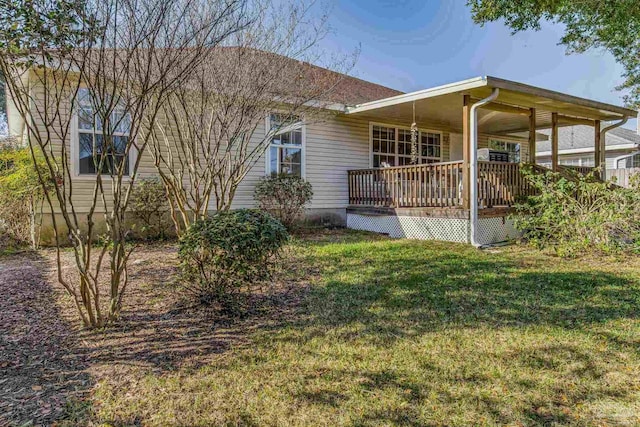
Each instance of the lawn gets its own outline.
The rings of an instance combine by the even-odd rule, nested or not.
[[[562,259],[518,246],[482,251],[460,244],[398,240],[362,233],[335,230],[298,237],[287,249],[278,287],[261,299],[259,310],[240,320],[220,319],[214,315],[176,307],[170,297],[177,293],[170,276],[167,258],[159,265],[150,264],[138,269],[128,313],[120,325],[97,335],[77,332],[93,382],[88,393],[67,403],[62,424],[181,426],[237,425],[257,426],[418,425],[422,426],[513,425],[640,425],[640,261],[633,259]],[[152,253],[172,250],[171,245],[146,250]]]

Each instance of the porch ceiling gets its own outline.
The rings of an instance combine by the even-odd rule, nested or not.
[[[552,111],[561,114],[560,126],[567,126],[577,124],[572,119],[600,120],[605,121],[616,120],[626,117],[637,117],[637,111],[621,107],[492,77],[482,77],[371,102],[347,109],[347,114],[369,118],[371,121],[411,123],[413,114],[413,103],[415,102],[416,122],[423,127],[436,127],[462,131],[462,111],[463,95],[470,95],[473,101],[488,97],[494,88],[500,88],[499,96],[489,109],[481,108],[478,112],[478,124],[479,132],[493,134],[512,134],[528,131],[529,125],[528,108],[536,108],[536,129],[550,128]]]

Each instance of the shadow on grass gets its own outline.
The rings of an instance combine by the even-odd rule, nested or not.
[[[610,321],[639,319],[640,315],[640,286],[634,277],[582,267],[581,260],[574,264],[541,255],[533,264],[516,256],[481,252],[463,245],[400,241],[364,244],[346,241],[342,248],[319,249],[315,261],[324,265],[323,286],[315,288],[307,300],[309,316],[295,324],[296,334],[279,336],[282,341],[318,339],[326,334],[339,342],[352,340],[382,348],[391,348],[398,340],[461,331],[482,340],[486,331],[541,328],[549,341],[523,346],[498,362],[511,364],[514,369],[550,377],[566,375],[557,385],[546,391],[549,401],[532,399],[515,413],[513,406],[487,394],[467,396],[439,391],[439,399],[454,408],[467,399],[500,426],[522,418],[536,425],[562,424],[576,422],[574,408],[606,399],[633,400],[633,383],[611,384],[606,378],[612,368],[609,362],[619,357],[621,352],[635,358],[640,352],[639,335],[622,336],[607,330],[606,324]],[[331,373],[360,383],[364,391],[383,396],[387,389],[405,390],[408,406],[401,411],[388,411],[371,408],[360,417],[361,425],[388,424],[414,425],[420,417],[415,402],[425,399],[431,384],[413,382],[397,373],[400,366],[384,371],[348,371]],[[455,383],[474,384],[475,390],[489,390],[498,380],[482,373],[457,378],[447,371],[437,372],[436,368],[426,365],[423,370],[436,370],[432,375],[455,388]],[[331,390],[315,389],[295,397],[315,404],[337,406],[342,400]],[[605,348],[585,350],[584,343],[573,345],[570,339],[573,333],[585,333],[606,340]],[[524,379],[518,386],[524,392],[533,394],[545,386]],[[451,366],[467,363],[462,355]],[[573,389],[570,385],[574,380],[586,384]],[[562,342],[553,343],[558,335]],[[518,390],[505,392],[518,394]]]
[[[251,370],[272,369],[273,375],[300,385],[291,389],[291,414],[281,414],[284,422],[301,405],[311,405],[350,416],[354,425],[430,425],[425,416],[430,410],[425,401],[445,408],[446,415],[461,415],[468,421],[480,413],[489,424],[553,425],[574,423],[576,414],[569,409],[607,399],[630,400],[634,385],[606,378],[620,352],[631,358],[638,352],[637,335],[627,335],[619,328],[597,329],[611,321],[639,318],[640,295],[637,280],[628,276],[563,264],[546,269],[544,264],[556,262],[552,257],[529,261],[518,255],[485,253],[463,245],[388,240],[359,233],[331,233],[297,242],[294,252],[287,261],[292,269],[290,280],[295,281],[313,274],[320,282],[301,300],[301,293],[285,290],[272,293],[264,310],[240,321],[207,320],[163,302],[175,272],[170,261],[160,255],[160,264],[133,268],[132,279],[144,278],[155,283],[153,290],[140,283],[130,289],[123,320],[95,339],[91,353],[93,363],[144,366],[163,376],[182,367],[206,365],[209,356],[224,352],[258,332],[263,339],[248,340],[257,351],[231,353],[235,365],[247,369],[245,381],[270,382]],[[409,350],[388,349],[422,340],[465,340],[460,347],[470,352],[445,363],[435,358],[415,360],[411,373],[394,358],[401,351],[420,357]],[[517,331],[541,328],[538,339],[519,346],[474,351],[473,344],[501,330]],[[473,365],[485,356],[517,373],[505,380]],[[235,408],[229,417],[240,416],[242,425],[259,425],[259,414]],[[583,332],[603,338],[610,348],[589,349]],[[378,364],[362,362],[361,350],[387,357]],[[273,345],[292,351],[271,353]],[[320,349],[305,345],[316,339]],[[508,337],[517,339],[526,335],[514,332]],[[125,380],[118,391],[128,393]],[[447,421],[434,421],[432,425],[447,425]],[[406,405],[386,404],[393,399]],[[189,368],[177,375],[191,375]],[[342,358],[339,364],[324,363]],[[553,376],[564,378],[554,383]]]
[[[398,241],[379,247],[380,252],[376,254],[376,247],[346,248],[343,253],[329,254],[324,261],[331,272],[325,276],[325,286],[314,289],[309,306],[312,313],[311,324],[329,327],[343,326],[353,323],[363,327],[358,333],[391,340],[454,326],[458,327],[547,325],[565,328],[577,328],[621,318],[639,318],[640,290],[637,280],[600,271],[581,271],[579,262],[574,270],[547,271],[543,268],[526,268],[514,261],[458,245],[448,248],[439,242],[427,245],[404,241]]]

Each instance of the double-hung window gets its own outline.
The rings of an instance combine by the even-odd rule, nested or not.
[[[519,143],[507,141],[491,139],[489,142],[489,148],[491,149],[503,151],[508,153],[509,157],[509,162],[514,163],[519,163],[521,160],[520,149],[521,147]]]
[[[304,123],[300,117],[273,113],[269,115],[267,122],[267,129],[272,135],[270,139],[267,157],[267,173],[272,175],[284,173],[303,177]]]
[[[371,136],[372,166],[376,168],[386,166],[402,166],[411,164],[411,128],[395,127],[373,124],[371,127]],[[418,141],[417,164],[434,163],[442,161],[442,135],[438,132],[419,130],[417,143]]]
[[[103,125],[103,121],[99,114],[95,111],[89,91],[83,88],[79,91],[77,101],[77,114],[78,118],[77,135],[77,145],[74,149],[77,154],[77,174],[82,175],[95,175],[102,160],[102,174],[116,174],[120,167],[124,168],[123,175],[128,176],[130,171],[130,162],[126,155],[126,149],[130,135],[131,118],[129,114],[121,105],[117,105],[110,113],[107,128]]]

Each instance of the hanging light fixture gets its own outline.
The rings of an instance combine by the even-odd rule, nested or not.
[[[418,164],[418,129],[415,116],[415,100],[413,103],[413,122],[411,125],[411,164]]]

